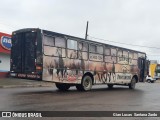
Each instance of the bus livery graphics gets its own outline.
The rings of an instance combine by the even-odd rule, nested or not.
[[[90,90],[93,84],[107,84],[110,88],[114,85],[128,85],[132,90],[135,86],[135,83],[139,81],[143,82],[145,72],[145,68],[146,54],[141,52],[119,47],[97,42],[92,41],[80,38],[62,34],[44,30],[38,29],[24,29],[13,32],[12,38],[11,61],[11,75],[17,77],[38,79],[55,82],[57,87],[61,90],[67,90],[71,86],[76,86],[78,90]]]

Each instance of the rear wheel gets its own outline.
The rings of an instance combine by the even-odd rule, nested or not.
[[[69,84],[59,83],[55,83],[56,87],[60,90],[63,91],[67,91],[70,87],[70,85]]]
[[[108,84],[108,88],[111,89],[113,88],[113,84]]]
[[[134,79],[133,77],[130,84],[129,85],[130,90],[131,89],[135,89],[136,81],[135,77]]]
[[[87,91],[91,90],[92,86],[92,78],[90,76],[86,75],[87,76],[84,76],[80,85],[76,85],[77,90],[83,91]]]

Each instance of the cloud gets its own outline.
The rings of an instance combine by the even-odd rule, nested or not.
[[[36,27],[62,33],[84,38],[85,32],[86,22],[89,21],[89,32],[88,30],[89,35],[96,37],[124,43],[134,44],[148,46],[159,47],[160,41],[160,33],[159,35],[160,27],[160,14],[159,16],[160,9],[159,4],[160,6],[160,0],[79,0],[81,1],[73,0],[2,0],[0,10],[0,30],[10,33],[15,30],[28,27]],[[108,43],[128,48],[130,48],[146,52],[148,54],[153,55],[160,55],[158,49],[154,49],[139,47],[123,45],[122,44]],[[158,56],[153,57],[149,56],[150,59],[160,59],[160,57]]]

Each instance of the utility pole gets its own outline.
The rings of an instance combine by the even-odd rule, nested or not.
[[[86,31],[85,38],[87,41],[88,33],[88,23],[90,22],[87,21]]]

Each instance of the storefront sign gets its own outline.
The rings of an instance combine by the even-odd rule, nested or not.
[[[1,43],[2,47],[8,50],[11,50],[11,38],[6,36],[2,36],[1,39]]]

